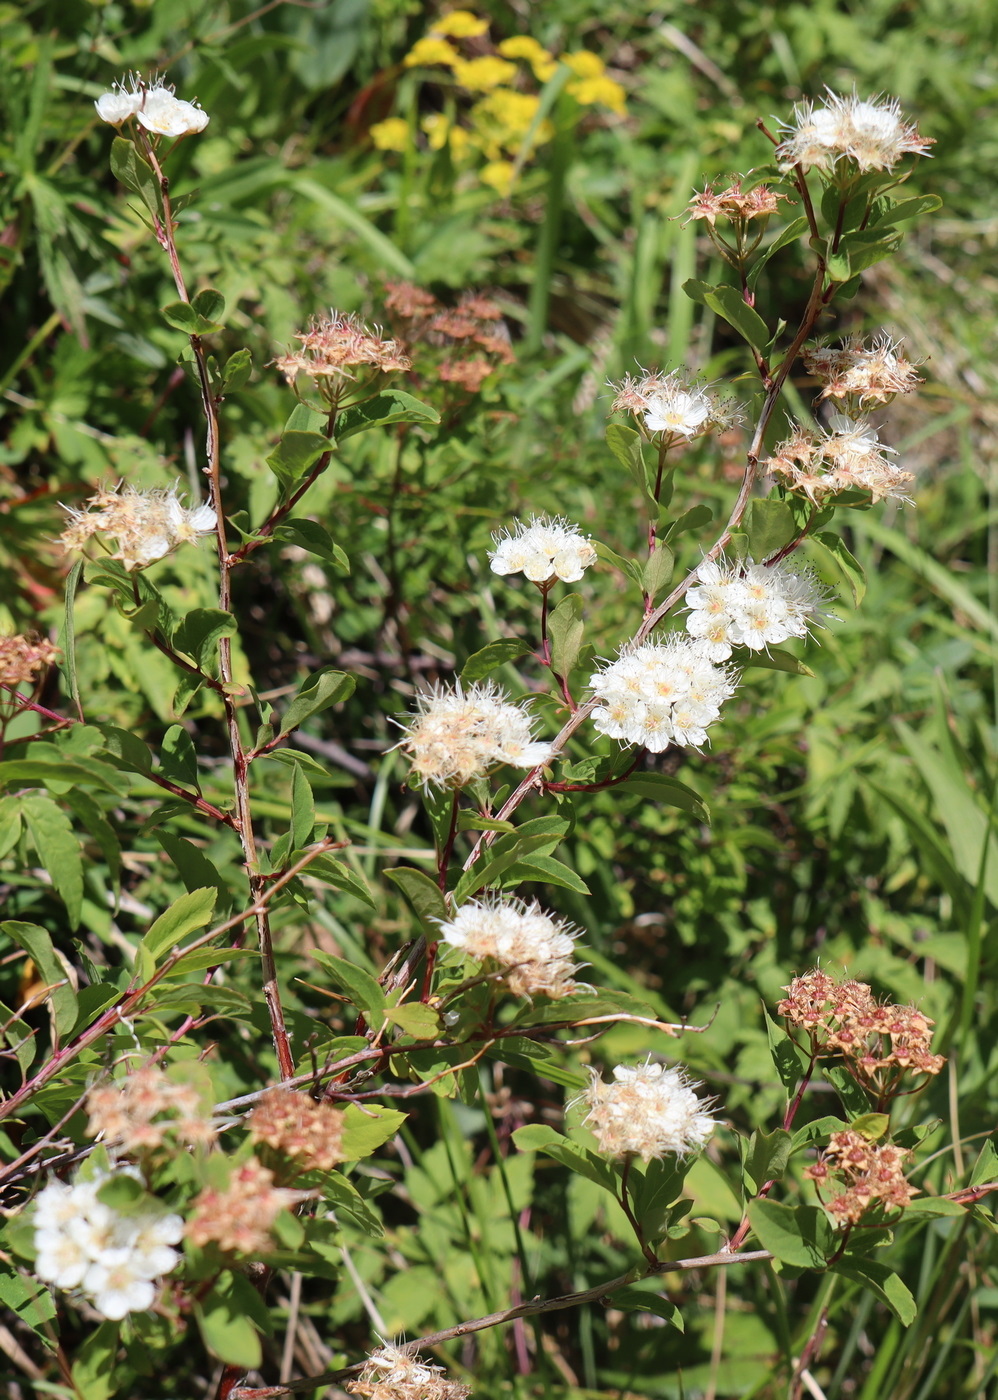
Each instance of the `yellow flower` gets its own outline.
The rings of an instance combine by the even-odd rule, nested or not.
[[[480,171],[480,178],[482,182],[496,189],[498,193],[505,196],[509,194],[512,187],[515,170],[513,162],[498,160],[487,163]]]
[[[501,149],[517,150],[532,124],[538,111],[539,99],[536,95],[520,93],[501,87],[480,100],[473,109],[471,115],[482,143],[488,154],[496,157]],[[539,123],[535,138],[537,143],[541,144],[551,139],[553,128],[549,121]]]
[[[477,37],[485,33],[489,27],[487,21],[466,10],[458,9],[442,16],[433,23],[431,32],[459,38],[468,38]]]
[[[393,117],[372,125],[370,129],[370,135],[374,145],[378,150],[403,152],[408,149],[410,142],[409,124],[403,118]]]
[[[625,92],[621,85],[606,76],[572,80],[566,86],[566,91],[582,105],[587,106],[599,105],[604,106],[621,115],[626,111]]]
[[[487,55],[466,61],[459,59],[453,66],[456,79],[461,86],[470,91],[489,91],[515,78],[517,71],[515,65],[493,55]]]
[[[427,136],[429,148],[435,151],[442,149],[447,144],[450,124],[446,116],[441,113],[431,113],[424,118],[421,123],[422,129]]]
[[[562,54],[559,59],[574,73],[581,78],[599,78],[605,71],[605,64],[597,55],[589,51],[583,50],[577,52]]]
[[[402,61],[408,67],[423,65],[443,64],[452,67],[461,61],[459,53],[445,39],[429,36],[419,39]]]
[[[522,58],[528,61],[538,82],[547,82],[557,68],[557,61],[533,36],[512,36],[498,44],[498,52],[508,59]]]
[[[451,128],[448,138],[452,157],[457,162],[467,151],[471,139],[469,132],[456,125]]]

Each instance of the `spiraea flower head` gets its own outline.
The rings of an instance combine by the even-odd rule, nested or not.
[[[711,387],[684,371],[675,370],[665,373],[651,371],[638,378],[629,375],[618,385],[611,385],[617,391],[610,412],[628,411],[642,418],[648,433],[661,433],[674,444],[684,441],[688,442],[714,430],[727,428],[741,421],[741,413],[737,405],[718,396]]]
[[[110,91],[103,93],[94,103],[100,119],[118,128],[133,116],[140,125],[152,134],[174,139],[203,131],[209,121],[209,116],[198,104],[176,98],[174,85],[166,85],[159,79],[150,85],[133,73],[127,78],[115,83]]]
[[[328,1103],[316,1101],[306,1094],[277,1087],[265,1094],[248,1119],[250,1135],[254,1141],[264,1143],[293,1159],[302,1171],[317,1169],[328,1171],[345,1159],[341,1146],[344,1110]]]
[[[697,570],[698,584],[687,590],[686,599],[690,612],[685,625],[690,635],[701,640],[713,662],[726,660],[735,645],[758,651],[793,637],[806,637],[809,625],[824,625],[826,593],[807,569],[794,570],[784,563],[760,566],[749,559],[735,565],[722,558],[702,563]]]
[[[805,171],[815,168],[828,173],[844,158],[860,172],[875,170],[891,171],[905,154],[926,154],[933,140],[920,136],[915,125],[905,122],[897,99],[861,100],[856,93],[845,97],[827,90],[820,107],[807,100],[795,107],[793,122],[781,126],[783,139],[775,151],[782,171],[787,172],[799,165]]]
[[[44,1188],[35,1199],[34,1223],[36,1255],[35,1272],[40,1279],[63,1289],[79,1289],[102,1317],[115,1320],[152,1307],[160,1280],[174,1269],[180,1258],[174,1247],[183,1237],[183,1217],[151,1210],[122,1214],[102,1202],[97,1193],[113,1176],[100,1172],[71,1184],[54,1181]],[[124,1167],[119,1174],[135,1176],[136,1172]]]
[[[800,492],[819,505],[832,496],[853,489],[869,491],[874,502],[889,498],[908,501],[907,489],[914,477],[889,460],[897,451],[880,442],[876,429],[865,419],[856,420],[840,414],[831,414],[827,433],[815,434],[800,426],[795,426],[791,436],[777,447],[773,456],[764,463],[766,471],[783,479],[790,490]]]
[[[124,1152],[141,1152],[155,1150],[167,1142],[178,1142],[190,1145],[207,1145],[216,1137],[215,1128],[203,1111],[197,1089],[191,1084],[171,1080],[164,1071],[154,1066],[146,1066],[131,1072],[123,1079],[91,1089],[85,1102],[89,1116],[88,1135],[118,1143]]]
[[[548,762],[552,745],[533,739],[531,717],[492,683],[476,683],[464,689],[459,682],[453,689],[440,686],[417,697],[417,713],[404,727],[405,737],[398,746],[409,758],[415,778],[424,784],[458,789],[503,763],[522,768],[532,768]]]
[[[0,637],[0,686],[15,687],[23,683],[34,683],[45,669],[59,659],[61,654],[58,648],[47,640],[19,634]]]
[[[688,205],[686,222],[704,219],[714,228],[719,217],[735,222],[746,222],[760,218],[767,218],[778,211],[779,201],[789,198],[773,190],[765,184],[756,185],[744,191],[740,180],[719,191],[709,184],[702,192],[696,192]]]
[[[165,490],[140,491],[120,481],[115,487],[101,487],[82,510],[63,506],[70,523],[60,536],[66,551],[80,549],[95,535],[105,536],[118,546],[112,557],[122,562],[127,571],[140,569],[170,554],[184,543],[193,543],[215,531],[217,519],[214,509],[206,504],[191,508],[183,506],[175,487]]]
[[[544,912],[537,901],[494,899],[468,901],[459,908],[452,919],[440,922],[440,938],[480,962],[498,968],[503,975],[502,979],[514,995],[526,996],[543,995],[555,999],[570,995],[579,988],[574,979],[574,941],[581,931]]]
[[[494,535],[495,549],[489,552],[492,572],[502,575],[522,572],[527,579],[542,587],[548,587],[556,581],[575,582],[581,579],[586,569],[596,562],[597,554],[589,539],[564,518],[531,517],[529,523],[515,521],[512,531]]]
[[[396,340],[383,337],[377,329],[369,330],[355,314],[344,315],[333,310],[328,318],[313,320],[308,329],[295,335],[301,343],[301,349],[280,357],[273,362],[291,387],[295,388],[301,376],[309,380],[324,400],[331,404],[339,404],[355,380],[365,383],[375,376],[409,370],[413,365],[403,346]]]
[[[233,1168],[227,1189],[222,1191],[207,1187],[194,1201],[194,1211],[187,1223],[186,1234],[197,1247],[213,1243],[221,1250],[251,1256],[267,1252],[273,1245],[271,1230],[279,1214],[309,1198],[312,1193],[275,1186],[273,1172],[263,1166],[254,1156]]]
[[[897,396],[912,393],[923,381],[913,363],[900,353],[901,342],[892,340],[885,332],[875,337],[868,348],[861,336],[848,336],[840,347],[816,346],[803,351],[804,367],[824,385],[819,399],[833,398],[844,401],[850,416],[855,416],[871,405],[887,403]]]
[[[715,1121],[709,1111],[711,1103],[698,1098],[695,1090],[700,1085],[688,1079],[680,1067],[668,1068],[649,1059],[645,1064],[632,1067],[616,1066],[611,1081],[604,1081],[597,1070],[590,1069],[591,1083],[581,1098],[590,1107],[585,1123],[596,1136],[599,1151],[613,1157],[640,1156],[644,1162],[670,1155],[682,1158],[702,1148],[714,1131]]]
[[[707,729],[719,716],[722,703],[735,692],[734,672],[714,663],[709,643],[674,632],[661,642],[645,644],[626,652],[588,680],[599,703],[592,716],[596,729],[627,744],[637,744],[659,753],[671,744],[698,747],[707,742]]]
[[[446,1377],[443,1368],[421,1360],[418,1354],[384,1342],[381,1347],[370,1354],[357,1378],[347,1383],[345,1389],[351,1394],[361,1396],[365,1400],[467,1400],[471,1393],[470,1388]]]
[[[838,1226],[855,1225],[874,1208],[887,1211],[903,1210],[918,1192],[904,1177],[903,1166],[912,1153],[890,1143],[876,1144],[855,1129],[831,1133],[829,1145],[814,1164],[804,1170],[804,1176],[814,1182],[825,1208]],[[826,1201],[822,1189],[830,1185],[839,1189],[839,1194]]]

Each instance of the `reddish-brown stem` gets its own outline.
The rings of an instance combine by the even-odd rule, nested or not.
[[[300,484],[283,504],[275,508],[267,518],[254,532],[255,538],[245,541],[238,549],[228,556],[227,561],[230,568],[242,563],[248,555],[270,539],[274,530],[308,491],[318,478],[327,468],[332,457],[332,450],[322,454],[318,461]],[[330,438],[334,435],[336,416],[336,410],[331,408],[326,427],[326,436]]]

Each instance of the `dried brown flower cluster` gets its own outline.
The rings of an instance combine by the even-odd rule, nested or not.
[[[442,306],[431,293],[410,283],[387,283],[386,307],[405,323],[405,333],[408,339],[423,341],[429,345],[443,348],[446,352],[437,369],[438,376],[444,383],[453,383],[471,393],[477,392],[486,378],[500,365],[512,363],[515,357],[500,306],[479,293],[466,294],[453,309]]]
[[[42,670],[57,661],[60,655],[59,649],[46,640],[32,638],[25,635],[0,636],[0,686],[15,687],[26,682],[34,682]]]
[[[778,1004],[778,1011],[791,1025],[809,1031],[814,1054],[841,1054],[850,1073],[870,1092],[880,1099],[894,1091],[903,1073],[938,1075],[946,1058],[931,1052],[931,1029],[934,1023],[915,1007],[877,1002],[868,984],[850,980],[838,982],[819,968],[792,979],[787,997]]]
[[[878,1201],[884,1210],[903,1209],[918,1191],[905,1180],[902,1168],[910,1153],[891,1144],[875,1145],[857,1131],[847,1130],[831,1134],[829,1145],[816,1162],[805,1170],[804,1175],[816,1183],[820,1196],[822,1186],[829,1184],[846,1188],[838,1195],[822,1203],[839,1225],[856,1224]]]
[[[795,427],[791,437],[778,446],[774,454],[764,465],[766,471],[783,479],[791,490],[801,492],[816,504],[821,504],[829,497],[853,489],[869,491],[874,502],[887,498],[907,500],[906,490],[914,477],[890,461],[887,455],[896,451],[881,443],[875,430],[864,420],[853,420],[843,415],[833,414],[830,421],[831,431],[819,436],[800,426]]]
[[[696,193],[687,208],[687,222],[700,219],[707,219],[712,229],[719,217],[744,222],[759,218],[767,218],[777,212],[779,201],[789,198],[774,191],[765,185],[758,185],[747,191],[743,191],[741,181],[737,181],[718,193],[710,184],[701,192]]]
[[[120,1143],[125,1152],[146,1152],[157,1148],[167,1141],[206,1146],[215,1140],[216,1131],[211,1121],[203,1113],[199,1094],[193,1085],[172,1081],[160,1068],[147,1066],[128,1075],[124,1080],[96,1087],[87,1095],[86,1108],[89,1114],[88,1133],[95,1137],[102,1134],[106,1140]]]
[[[201,1247],[213,1242],[222,1250],[251,1256],[266,1252],[272,1247],[271,1228],[280,1212],[308,1199],[313,1193],[274,1186],[274,1174],[252,1157],[233,1170],[226,1191],[205,1188],[194,1201],[194,1212],[188,1220],[186,1233],[195,1245]]]
[[[404,347],[394,339],[383,338],[378,330],[370,331],[354,314],[344,315],[332,310],[328,318],[311,322],[308,330],[297,334],[295,338],[301,342],[301,350],[276,358],[274,363],[290,386],[295,387],[301,375],[310,380],[324,400],[332,405],[341,404],[345,392],[358,381],[365,383],[375,376],[409,370],[413,365]]]
[[[841,347],[817,346],[804,351],[802,358],[807,371],[820,380],[823,386],[820,399],[833,398],[847,401],[846,408],[850,415],[860,412],[872,404],[885,404],[897,396],[912,393],[923,380],[918,374],[915,365],[899,352],[901,343],[882,333],[874,338],[869,348],[861,336],[850,336],[843,340]]]
[[[276,1087],[263,1097],[249,1118],[248,1125],[252,1138],[282,1152],[295,1160],[303,1171],[315,1169],[329,1170],[345,1159],[341,1146],[344,1111],[330,1104],[317,1102],[306,1094]]]
[[[128,572],[139,569],[171,553],[184,543],[193,543],[216,530],[216,511],[208,503],[189,508],[182,504],[176,489],[140,491],[123,481],[112,487],[101,486],[83,510],[64,507],[70,522],[60,537],[66,551],[82,549],[93,536],[102,535],[114,540],[118,547],[112,558],[120,560]]]
[[[367,1400],[467,1400],[471,1389],[459,1382],[448,1379],[441,1367],[421,1361],[419,1357],[386,1343],[370,1355],[357,1379],[347,1383],[346,1390]]]

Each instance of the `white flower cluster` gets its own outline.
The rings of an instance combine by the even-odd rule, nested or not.
[[[599,731],[629,744],[639,744],[656,753],[665,750],[671,744],[699,746],[707,741],[707,727],[719,717],[721,704],[735,692],[734,676],[730,670],[715,664],[708,645],[699,640],[673,632],[662,642],[641,645],[590,677],[589,684],[600,703],[593,712],[593,722]]]
[[[580,931],[546,914],[536,900],[528,904],[521,900],[471,900],[462,905],[450,921],[440,921],[440,938],[480,962],[493,962],[504,970],[504,981],[515,995],[529,996],[542,994],[555,999],[569,995],[577,989],[573,976],[574,942]]]
[[[126,89],[125,80],[113,84],[112,90],[104,93],[95,101],[98,117],[117,128],[134,117],[140,125],[153,134],[174,138],[200,133],[208,124],[209,116],[199,105],[177,98],[173,85],[168,86],[157,80],[151,87],[133,74]]]
[[[496,548],[489,552],[492,571],[500,576],[521,572],[530,581],[542,587],[548,587],[556,581],[575,582],[581,579],[586,569],[596,562],[597,554],[589,539],[562,517],[551,519],[543,517],[531,517],[529,524],[517,520],[512,532],[493,535]]]
[[[503,691],[492,683],[475,683],[465,691],[459,682],[452,690],[440,686],[417,697],[417,713],[405,728],[405,737],[398,745],[409,757],[414,775],[423,783],[458,789],[502,762],[518,768],[533,768],[550,760],[551,744],[532,739],[532,719],[524,710],[510,702]]]
[[[112,1177],[97,1174],[91,1179],[70,1185],[53,1181],[38,1194],[35,1204],[35,1272],[40,1279],[63,1289],[80,1289],[99,1314],[112,1321],[153,1306],[158,1280],[173,1270],[180,1256],[171,1246],[181,1241],[184,1221],[178,1214],[122,1214],[98,1200],[98,1190]]]
[[[802,356],[805,368],[824,384],[820,399],[833,398],[847,401],[861,411],[871,404],[889,402],[896,396],[912,393],[923,381],[914,365],[900,350],[902,342],[893,340],[885,331],[875,336],[869,348],[860,335],[847,336],[838,348],[820,345],[804,350]]]
[[[853,419],[843,414],[830,414],[829,431],[818,436],[798,424],[789,439],[779,445],[765,464],[767,471],[782,478],[792,490],[801,492],[819,506],[826,498],[848,490],[869,491],[874,502],[889,498],[908,501],[907,489],[914,480],[913,476],[889,460],[889,456],[897,456],[896,450],[882,443],[875,428],[865,419]]]
[[[862,101],[857,94],[842,96],[829,91],[820,108],[808,101],[795,107],[793,123],[782,125],[783,141],[775,148],[781,171],[788,172],[798,165],[805,171],[814,168],[828,172],[844,157],[854,162],[859,171],[890,170],[906,153],[925,154],[933,140],[919,136],[916,125],[905,123],[897,99]]]
[[[731,564],[722,557],[719,561],[704,561],[695,572],[699,583],[687,590],[686,599],[691,611],[685,624],[690,635],[701,640],[713,662],[726,660],[736,645],[759,651],[793,637],[806,637],[809,624],[823,625],[825,593],[809,572],[795,572],[784,564],[758,565],[750,559],[741,564]]]
[[[182,545],[214,532],[217,520],[215,510],[207,504],[187,509],[180,500],[175,486],[167,490],[139,491],[124,482],[112,488],[101,488],[82,511],[64,506],[70,523],[60,537],[67,550],[81,549],[94,534],[102,534],[115,540],[119,549],[112,557],[121,561],[128,572],[142,568],[166,556]]]
[[[688,1080],[681,1068],[669,1068],[650,1060],[635,1067],[618,1066],[613,1071],[613,1079],[606,1083],[595,1069],[590,1069],[591,1081],[582,1098],[590,1108],[584,1123],[595,1133],[599,1151],[613,1157],[640,1156],[644,1162],[670,1155],[682,1157],[703,1147],[713,1132],[715,1121],[707,1110],[711,1105],[699,1099],[694,1091],[699,1085]]]
[[[658,371],[648,372],[638,379],[629,375],[616,387],[617,393],[611,407],[612,412],[626,410],[644,418],[645,426],[650,433],[663,433],[675,442],[682,439],[688,442],[712,430],[730,427],[741,421],[742,412],[736,403],[719,398],[711,388],[686,371],[674,370],[664,374]]]

